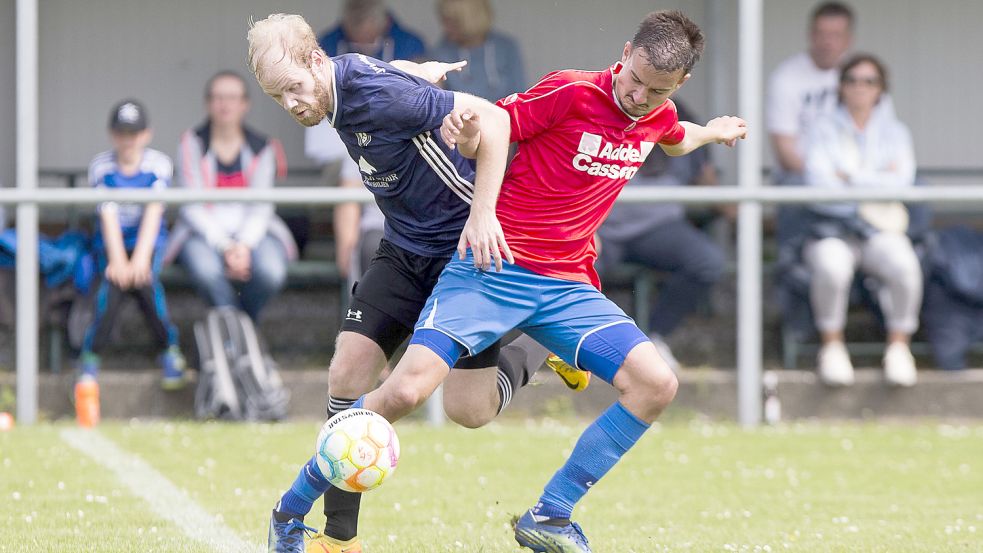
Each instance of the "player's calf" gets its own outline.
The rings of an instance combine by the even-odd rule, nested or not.
[[[494,367],[479,369],[454,369],[444,382],[443,397],[444,411],[450,420],[466,428],[479,428],[491,421],[498,414],[500,405],[499,371]]]

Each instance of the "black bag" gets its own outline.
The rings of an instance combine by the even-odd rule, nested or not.
[[[941,283],[952,296],[973,307],[983,307],[983,233],[964,227],[951,227],[937,232],[937,240],[931,247],[931,261],[932,277]]]
[[[234,420],[279,420],[286,416],[290,393],[283,386],[276,364],[262,346],[251,319],[243,312],[231,307],[218,307],[209,310],[204,321],[195,323],[194,332],[199,358],[199,381],[195,399],[195,410],[197,418],[216,418]]]

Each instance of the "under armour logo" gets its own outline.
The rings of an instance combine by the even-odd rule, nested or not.
[[[354,310],[348,309],[347,312],[346,320],[351,320],[360,322],[362,321],[361,317],[363,313],[359,310]]]
[[[365,148],[371,141],[371,135],[367,133],[361,132],[357,132],[355,133],[359,146]]]

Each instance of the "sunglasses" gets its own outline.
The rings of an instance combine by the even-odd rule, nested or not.
[[[874,77],[867,77],[861,78],[848,75],[842,79],[843,84],[850,85],[855,85],[860,84],[868,86],[873,87],[881,86],[882,83],[880,78]]]

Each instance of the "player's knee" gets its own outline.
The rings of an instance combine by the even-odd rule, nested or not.
[[[423,403],[424,403],[428,396],[416,387],[410,386],[404,386],[393,389],[389,389],[386,400],[386,403],[394,410],[399,413],[410,413]]]
[[[456,401],[446,395],[444,397],[444,411],[448,418],[455,423],[463,427],[471,429],[477,429],[487,424],[495,415],[494,411],[490,412],[485,412],[470,403],[462,401]]]
[[[666,407],[675,397],[679,385],[677,376],[666,366],[664,371],[660,371],[660,377],[655,386],[657,394],[657,399],[660,403],[660,409]]]
[[[631,398],[631,403],[645,409],[650,414],[654,417],[672,402],[678,389],[678,380],[676,376],[664,361],[656,355],[646,359],[645,364],[638,364],[624,371],[625,377],[621,381],[619,387],[624,397]]]
[[[444,404],[445,413],[450,420],[456,424],[469,429],[475,429],[480,428],[489,422],[489,418],[479,413],[472,409],[462,408],[459,406],[451,406]]]
[[[347,397],[355,393],[364,393],[369,390],[355,390],[351,384],[356,376],[354,368],[346,364],[332,364],[328,373],[328,388],[331,394]]]
[[[678,389],[678,379],[665,362],[660,359],[651,370],[644,371],[644,375],[639,384],[639,388],[649,400],[648,402],[652,407],[661,411],[664,408],[669,405],[674,398]]]

